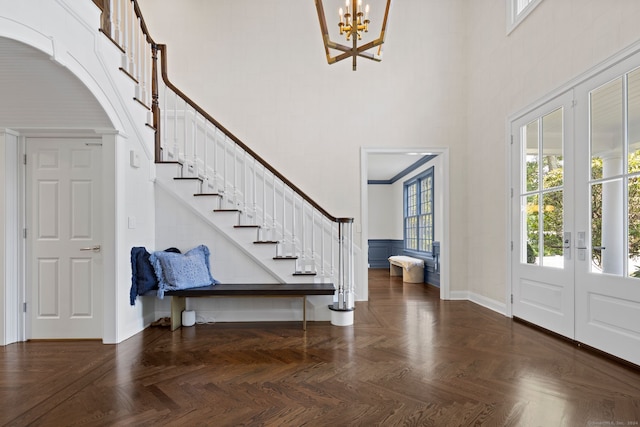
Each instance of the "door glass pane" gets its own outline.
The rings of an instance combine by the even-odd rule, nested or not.
[[[629,275],[632,277],[640,278],[640,177],[629,179],[628,200],[628,223],[629,227],[628,231],[629,245],[629,260],[628,264],[629,268]]]
[[[563,140],[562,109],[558,109],[542,118],[542,158],[543,166],[542,170],[543,178],[543,189],[551,188],[563,186]]]
[[[543,223],[544,227],[543,238],[544,256],[542,265],[549,267],[564,268],[563,245],[563,191],[556,191],[548,192],[543,195]]]
[[[538,259],[539,245],[539,217],[538,194],[522,197],[523,203],[525,226],[525,238],[522,240],[526,242],[526,250],[522,250],[523,257],[522,261],[523,263],[539,265]]]
[[[530,123],[523,128],[523,137],[525,141],[523,145],[525,148],[526,178],[525,192],[538,190],[539,170],[539,143],[538,139],[539,131],[539,120]]]
[[[628,141],[629,143],[628,166],[629,173],[640,172],[640,69],[631,72],[628,76]]]
[[[523,177],[522,192],[527,194],[521,194],[523,214],[523,242],[527,243],[521,247],[521,262],[530,264],[560,268],[564,267],[562,240],[564,224],[563,219],[564,208],[563,203],[564,166],[563,161],[563,109],[559,108],[521,128],[521,135],[523,139]],[[547,189],[555,189],[555,191],[544,191]]]
[[[591,175],[592,179],[607,178],[621,173],[620,168],[609,168],[601,166],[604,159],[621,159],[623,146],[624,126],[622,78],[619,78],[591,92],[591,150],[592,168]]]
[[[622,180],[618,179],[591,185],[592,219],[591,227],[592,233],[591,239],[592,259],[593,263],[592,271],[622,276],[624,263],[623,222],[624,224]]]
[[[591,221],[591,240],[592,248],[602,246],[602,184],[593,184],[591,187],[591,208],[592,212]],[[591,272],[602,272],[602,266],[601,251],[592,249],[591,252]]]

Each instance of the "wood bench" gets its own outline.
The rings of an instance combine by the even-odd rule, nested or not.
[[[220,284],[204,287],[176,290],[165,291],[164,296],[172,296],[171,303],[171,330],[174,331],[180,327],[182,322],[182,311],[186,309],[186,298],[207,297],[298,297],[303,299],[303,330],[306,330],[306,297],[309,295],[334,295],[335,289],[333,283],[298,283],[296,284]]]

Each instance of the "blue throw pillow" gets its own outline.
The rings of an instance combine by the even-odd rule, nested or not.
[[[212,277],[210,271],[209,257],[210,253],[208,248],[203,244],[183,254],[179,254],[163,252],[155,252],[150,256],[150,260],[158,280],[158,297],[162,299],[166,290],[175,290],[206,286],[220,283]]]
[[[150,261],[150,254],[145,247],[132,247],[131,252],[132,283],[130,290],[130,304],[134,306],[137,296],[142,295],[150,291],[158,289],[158,281],[153,267]],[[168,252],[181,253],[177,248],[169,248],[164,251]]]

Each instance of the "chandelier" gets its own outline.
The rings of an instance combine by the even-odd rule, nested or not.
[[[363,9],[362,0],[345,0],[345,9],[339,8],[338,12],[339,18],[338,26],[340,35],[345,37],[347,42],[351,42],[351,46],[346,45],[335,42],[330,39],[328,28],[324,12],[323,0],[315,0],[319,20],[322,34],[326,57],[329,65],[350,57],[352,58],[352,68],[355,72],[357,63],[357,57],[361,57],[376,61],[382,61],[382,45],[384,42],[387,21],[391,3],[391,0],[386,0],[386,6],[383,19],[381,25],[381,29],[379,37],[372,41],[359,45],[358,44],[362,39],[362,33],[368,33],[370,21],[369,16],[370,8],[368,4]],[[340,51],[335,56],[331,56],[330,49]],[[368,52],[372,48],[377,48],[375,52]]]

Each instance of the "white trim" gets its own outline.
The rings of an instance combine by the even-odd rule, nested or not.
[[[543,0],[533,0],[519,13],[517,13],[516,6],[517,0],[506,0],[506,7],[507,15],[506,24],[507,22],[506,34],[508,35],[518,27],[525,19]]]
[[[444,300],[450,299],[450,219],[450,171],[449,148],[420,147],[406,148],[369,148],[361,147],[361,222],[362,226],[361,241],[362,258],[361,267],[363,280],[368,281],[368,182],[367,175],[369,154],[394,154],[413,153],[417,150],[432,153],[442,157],[442,167],[438,177],[442,183],[442,205],[440,210],[436,210],[435,214],[442,216],[441,263],[440,270],[441,274],[440,283],[440,298]],[[363,288],[363,298],[368,301],[368,282]]]
[[[507,316],[506,312],[508,305],[499,301],[497,301],[471,291],[452,291],[450,300],[462,300],[469,301],[502,315]]]

